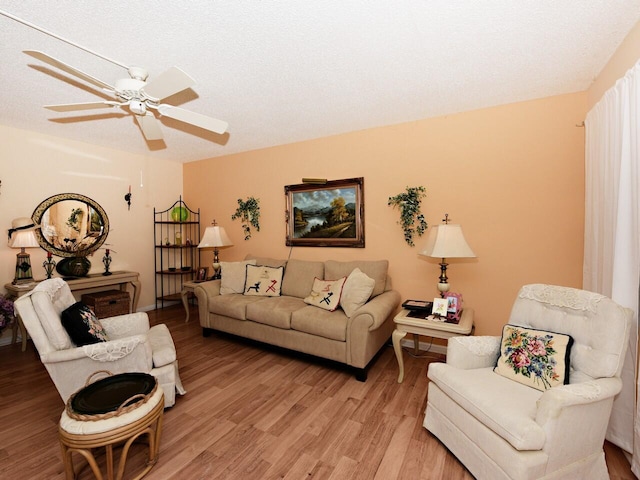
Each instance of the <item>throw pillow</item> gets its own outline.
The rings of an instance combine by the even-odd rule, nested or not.
[[[244,288],[244,295],[267,296],[280,296],[281,290],[282,279],[284,271],[284,267],[272,267],[261,265],[246,265],[246,278]]]
[[[375,284],[375,280],[371,278],[360,270],[359,268],[355,268],[349,275],[346,280],[343,289],[342,295],[340,301],[340,305],[349,319],[356,309],[364,305],[369,299],[373,291]]]
[[[346,277],[343,277],[337,280],[322,280],[315,278],[311,292],[304,300],[305,303],[319,307],[329,311],[334,311],[339,305],[342,292]]]
[[[570,351],[574,339],[569,335],[521,327],[507,324],[503,328],[499,357],[494,371],[500,375],[536,389],[543,391],[556,386],[569,383],[570,363]]]
[[[256,265],[256,260],[245,260],[247,261],[233,262],[220,262],[221,268],[221,278],[220,295],[235,294],[233,293],[241,294],[244,292],[244,288],[246,275],[246,265]]]
[[[81,302],[77,302],[61,312],[61,321],[63,326],[71,338],[75,345],[80,346],[102,342],[106,342],[108,339],[99,320],[96,317],[93,312],[88,306]]]

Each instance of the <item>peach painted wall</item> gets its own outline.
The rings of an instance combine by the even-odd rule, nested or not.
[[[33,132],[0,126],[0,163],[2,167],[0,171],[0,228],[5,236],[14,217],[30,217],[37,205],[51,195],[70,192],[83,194],[97,201],[108,214],[111,229],[107,241],[115,252],[110,270],[131,270],[140,272],[142,287],[139,309],[155,308],[153,228],[153,207],[166,208],[173,204],[182,192],[182,164],[125,153],[120,151],[38,134]],[[0,242],[0,286],[14,278],[16,250],[9,248],[6,241]],[[35,279],[45,278],[42,263],[46,255],[42,249],[29,249]],[[91,257],[92,273],[104,272],[101,252]],[[133,194],[131,209],[128,211],[124,196],[131,184]],[[140,187],[141,174],[143,183]]]
[[[592,84],[587,93],[587,111],[589,111],[600,99],[605,92],[615,84],[617,80],[623,77],[627,71],[633,67],[640,59],[640,22],[638,22],[630,32]]]
[[[438,263],[418,256],[424,237],[413,248],[404,243],[398,212],[387,205],[388,197],[398,194],[408,186],[424,185],[428,192],[421,208],[430,225],[438,224],[447,212],[454,223],[461,223],[467,240],[479,258],[470,261],[452,260],[449,267],[451,290],[463,293],[466,305],[475,309],[476,334],[498,334],[507,317],[520,285],[538,282],[581,287],[582,272],[584,215],[584,129],[575,126],[585,118],[586,96],[583,92],[356,132],[184,164],[184,191],[187,204],[202,211],[202,229],[215,218],[225,228],[236,246],[221,251],[221,260],[241,260],[247,253],[282,258],[317,259],[389,259],[393,284],[403,297],[431,299],[437,295],[436,285],[439,272]],[[285,185],[301,183],[303,177],[327,178],[331,180],[364,176],[366,249],[295,247],[290,251],[285,245]],[[261,229],[248,241],[243,240],[241,223],[230,219],[237,206],[237,198],[259,197],[261,206]],[[211,261],[211,253],[202,254],[205,265]]]

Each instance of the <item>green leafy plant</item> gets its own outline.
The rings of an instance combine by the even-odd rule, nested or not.
[[[426,190],[424,186],[412,187],[407,186],[406,191],[388,199],[388,206],[400,208],[400,221],[398,222],[402,227],[404,231],[404,239],[408,245],[414,246],[414,235],[422,236],[427,228],[427,223],[420,209],[422,200],[426,195]]]
[[[245,236],[245,240],[249,240],[251,237],[251,225],[258,231],[260,231],[260,227],[259,222],[260,214],[259,199],[252,197],[248,197],[246,201],[239,199],[237,200],[238,204],[236,211],[231,217],[232,220],[241,219],[243,229]]]

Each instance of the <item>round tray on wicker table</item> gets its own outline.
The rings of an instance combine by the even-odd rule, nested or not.
[[[140,437],[146,437],[149,447],[149,454],[145,469],[135,478],[143,478],[157,461],[162,425],[164,402],[162,390],[153,376],[142,373],[128,373],[111,376],[88,385],[70,397],[60,419],[59,434],[67,479],[75,478],[72,454],[76,452],[86,459],[97,478],[101,478],[101,472],[91,449],[103,446],[106,450],[106,479],[122,479],[129,450],[133,442]],[[114,478],[113,447],[122,444],[117,476]]]
[[[157,387],[157,382],[154,376],[144,373],[135,372],[112,375],[89,384],[72,395],[67,402],[67,413],[73,418],[80,420],[99,420],[119,415],[138,407],[140,402],[145,403],[152,395]]]

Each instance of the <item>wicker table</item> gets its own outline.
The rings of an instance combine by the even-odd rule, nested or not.
[[[146,436],[148,444],[148,457],[144,470],[134,478],[139,479],[146,475],[157,462],[159,452],[164,406],[164,398],[163,391],[156,381],[154,390],[145,396],[142,403],[121,407],[115,412],[99,415],[76,415],[71,406],[74,398],[69,399],[67,407],[61,417],[59,425],[59,439],[61,446],[66,478],[70,480],[75,478],[73,454],[78,454],[87,461],[96,478],[103,478],[92,450],[104,447],[106,452],[106,479],[111,480],[121,480],[124,475],[129,450],[134,441]],[[117,474],[114,478],[114,446],[122,445]],[[120,374],[104,380],[113,380],[110,386],[128,374]],[[100,396],[100,391],[93,391],[94,396]],[[81,394],[82,389],[74,395]],[[90,385],[84,389],[94,386]]]

